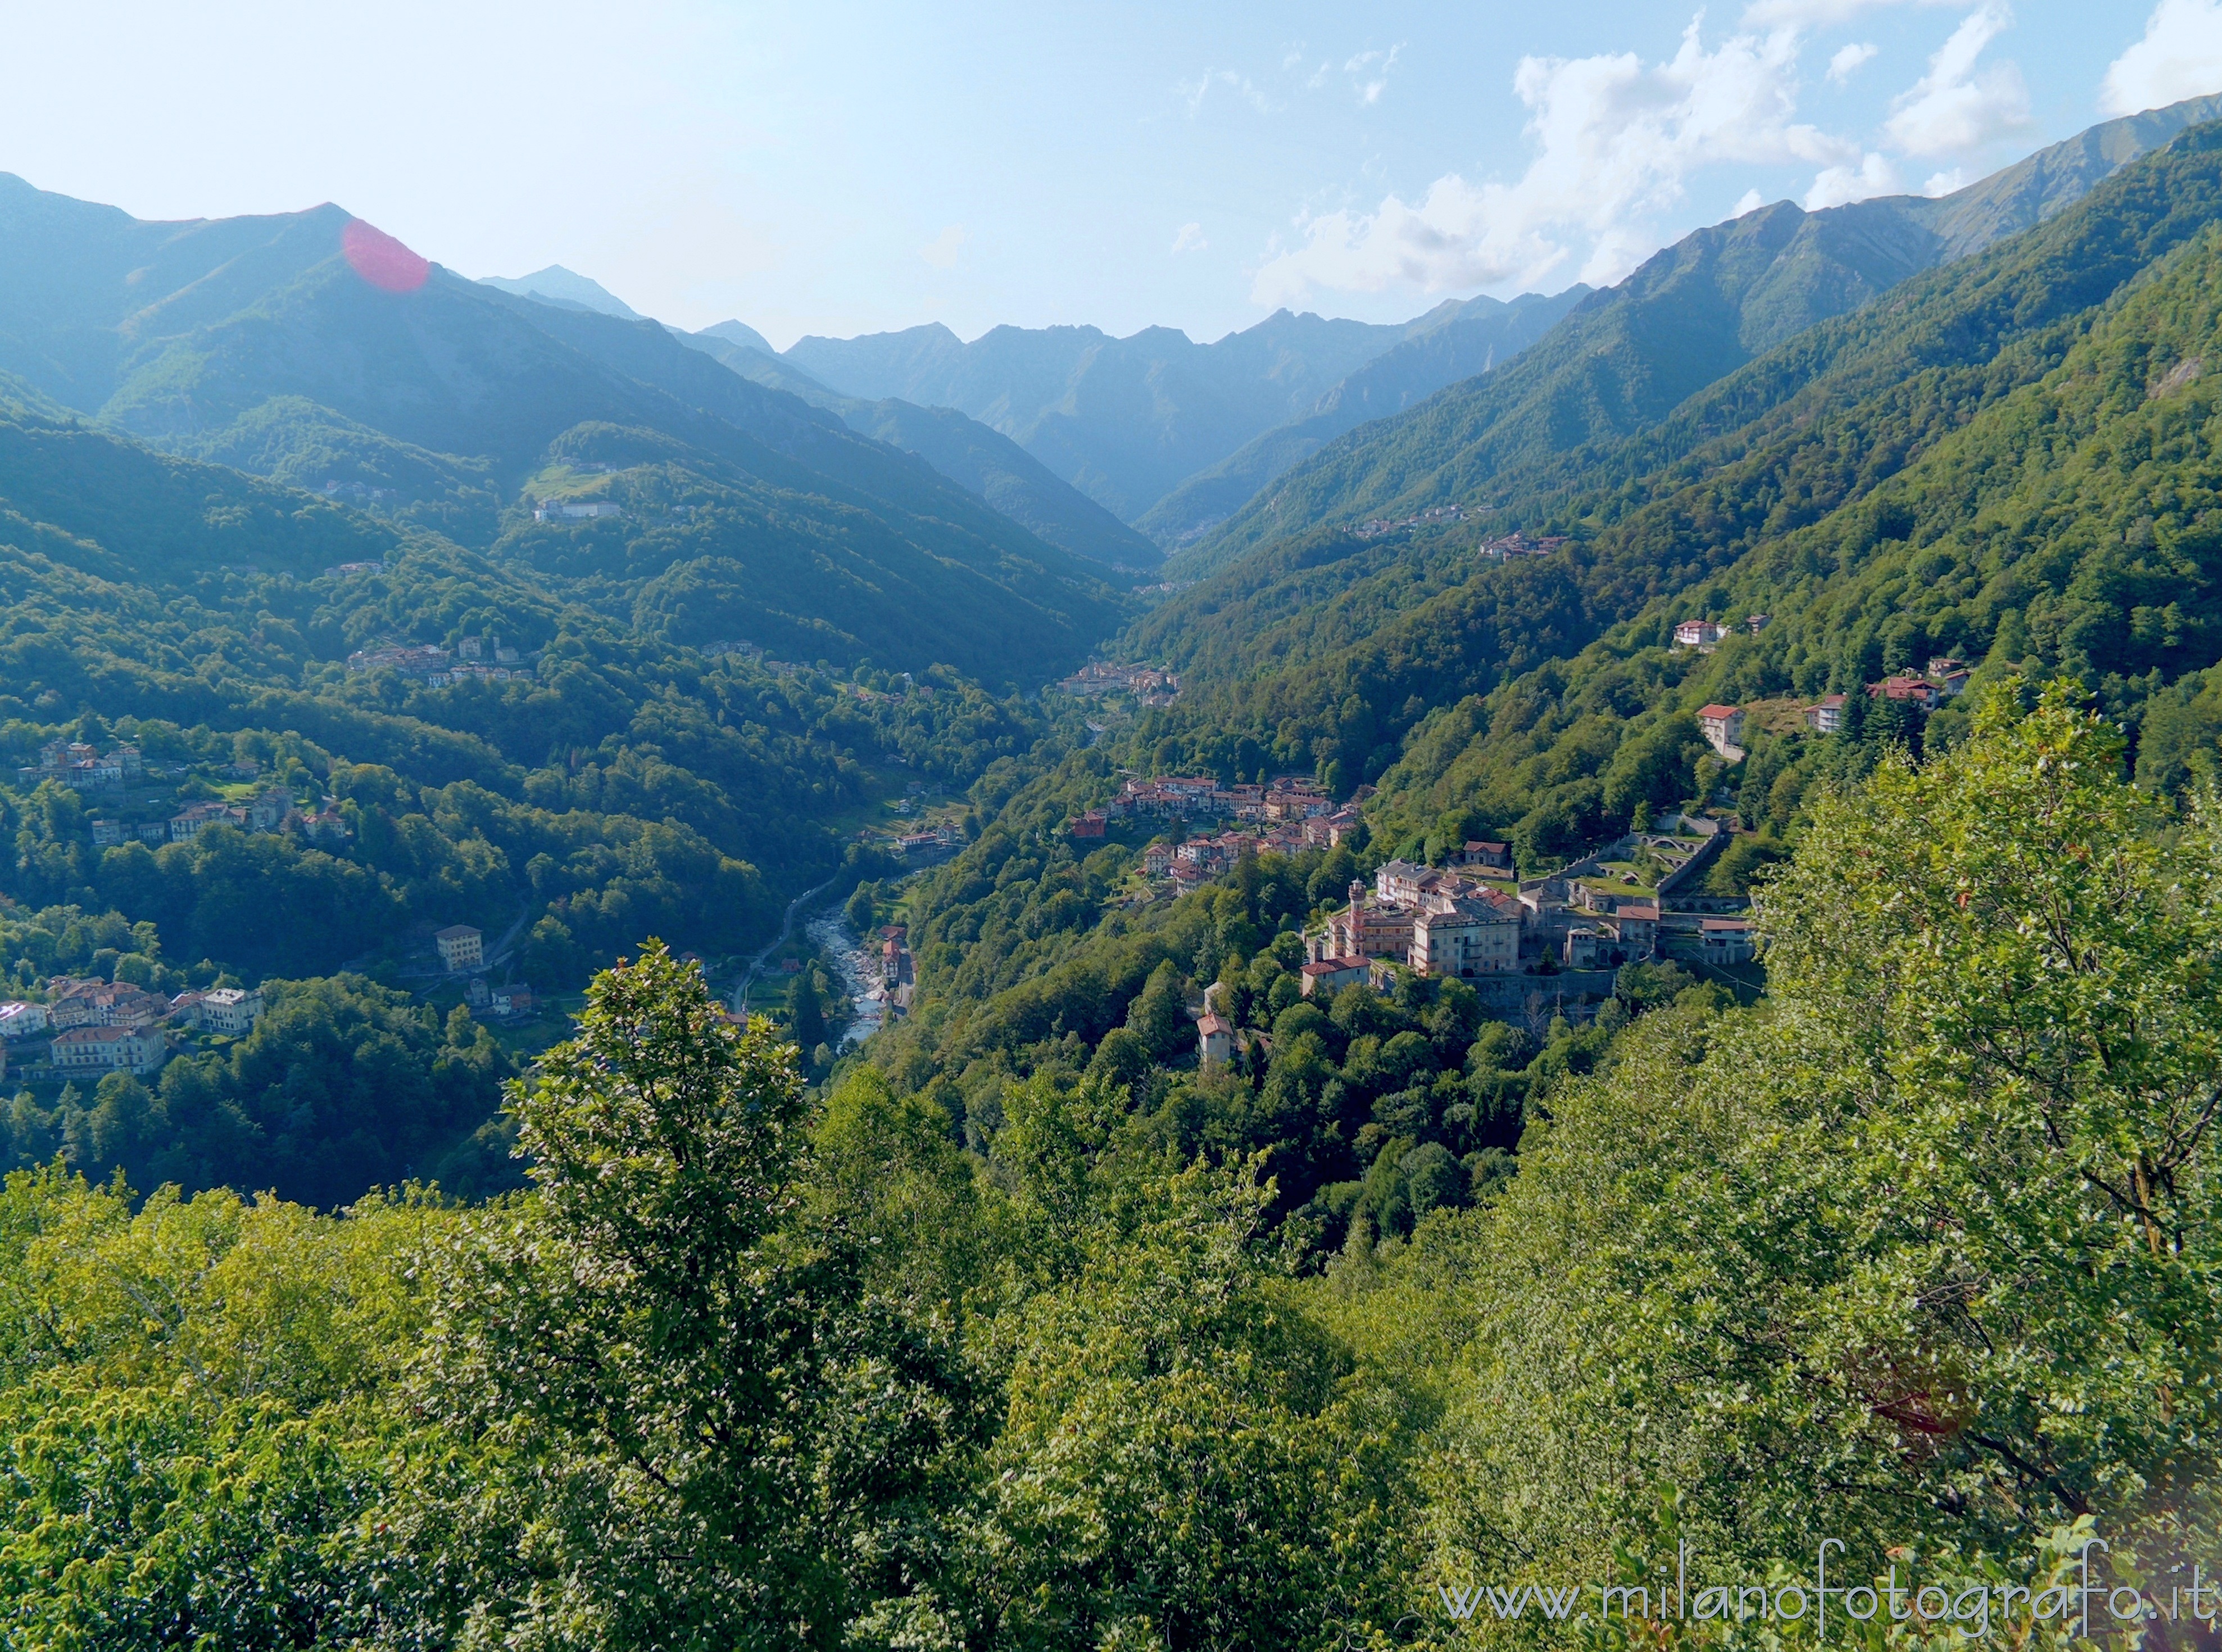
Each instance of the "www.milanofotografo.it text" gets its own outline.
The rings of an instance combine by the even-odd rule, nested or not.
[[[1535,1617],[1572,1623],[1588,1616],[1654,1620],[1803,1623],[1823,1638],[1832,1617],[1848,1631],[1875,1620],[1951,1626],[1968,1640],[1986,1637],[1996,1628],[2027,1620],[2053,1623],[2073,1634],[2089,1635],[2157,1618],[2190,1620],[2211,1628],[2222,1617],[2222,1583],[2194,1565],[2188,1585],[2178,1581],[2164,1595],[2125,1584],[2092,1583],[2091,1552],[2108,1548],[2104,1539],[2093,1537],[2080,1547],[2072,1572],[2043,1586],[1992,1580],[1900,1582],[1895,1562],[1881,1579],[1848,1584],[1830,1580],[1828,1560],[1846,1548],[1841,1539],[1825,1539],[1817,1546],[1811,1580],[1773,1578],[1762,1582],[1691,1582],[1687,1545],[1678,1547],[1673,1573],[1645,1583],[1436,1586],[1448,1617],[1460,1623]]]

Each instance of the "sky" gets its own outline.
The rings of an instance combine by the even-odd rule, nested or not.
[[[1401,321],[1448,298],[1610,283],[1687,230],[1781,198],[1815,207],[1894,191],[1942,192],[2109,116],[2222,89],[2222,0],[1733,0],[1704,8],[1654,3],[1081,4],[988,0],[951,5],[658,3],[384,0],[376,7],[303,6],[298,0],[0,2],[11,72],[0,112],[0,172],[154,219],[285,211],[333,200],[462,274],[516,276],[556,262],[598,280],[639,311],[691,329],[738,317],[783,348],[805,333],[850,336],[939,321],[969,340],[995,325],[1093,324],[1118,336],[1161,324],[1210,340],[1286,307],[1376,321]]]

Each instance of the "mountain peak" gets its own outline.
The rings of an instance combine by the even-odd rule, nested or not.
[[[700,336],[719,339],[775,358],[778,353],[761,334],[736,319],[729,319],[700,330]]]
[[[580,309],[633,321],[644,318],[594,280],[558,265],[552,265],[519,278],[482,277],[480,283],[506,292],[564,307]]]

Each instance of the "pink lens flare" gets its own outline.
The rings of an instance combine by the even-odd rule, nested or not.
[[[422,287],[429,278],[431,264],[396,239],[363,220],[353,219],[347,223],[342,233],[342,251],[350,266],[365,281],[383,291],[397,293],[412,292]]]

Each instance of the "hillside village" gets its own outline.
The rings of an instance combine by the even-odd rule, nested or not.
[[[499,635],[462,637],[453,650],[441,645],[380,643],[349,654],[345,669],[355,675],[390,669],[406,678],[420,680],[431,687],[443,687],[469,681],[504,681],[530,675],[518,650],[503,644]]]
[[[246,832],[298,832],[314,842],[344,843],[353,833],[335,801],[325,795],[305,807],[286,786],[258,782],[262,769],[257,758],[237,757],[220,777],[247,788],[240,801],[204,798],[179,804],[179,786],[191,776],[190,765],[149,763],[136,745],[119,743],[104,753],[88,742],[55,740],[40,748],[37,764],[17,769],[17,782],[27,789],[53,780],[85,795],[89,807],[91,842],[102,849],[136,841],[151,846],[190,842],[211,826],[228,825]]]
[[[1133,694],[1145,708],[1169,707],[1177,700],[1181,685],[1178,675],[1164,669],[1143,664],[1093,661],[1054,686],[1064,694],[1083,697],[1099,697],[1116,694]]]
[[[1868,703],[1904,705],[1924,714],[1966,693],[1972,674],[1964,663],[1952,656],[1931,656],[1922,673],[1898,672],[1864,688]],[[1711,702],[1695,713],[1701,732],[1716,753],[1729,763],[1741,763],[1747,754],[1742,743],[1746,729],[1760,708]],[[1836,734],[1847,727],[1849,696],[1838,692],[1825,695],[1810,705],[1791,707],[1795,719],[1788,725],[1821,734]],[[1710,651],[1727,632],[1711,621],[1690,621],[1676,626],[1676,646]],[[1754,631],[1766,622],[1767,615],[1753,615],[1749,623]],[[1771,714],[1783,709],[1777,701],[1767,708]],[[1779,720],[1768,732],[1786,732]]]
[[[1517,1014],[1547,976],[1548,996],[1572,1021],[1582,1020],[1613,993],[1616,971],[1624,965],[1667,958],[1730,970],[1754,957],[1747,899],[1705,891],[1703,876],[1733,835],[1732,822],[1673,815],[1655,831],[1634,832],[1562,870],[1522,880],[1508,844],[1473,839],[1450,851],[1439,869],[1396,858],[1378,867],[1371,885],[1353,881],[1346,901],[1305,932],[1302,996],[1328,997],[1355,982],[1390,992],[1399,974],[1459,978],[1475,987],[1494,1014]],[[1283,776],[1261,784],[1226,784],[1208,776],[1127,777],[1116,799],[1071,819],[1066,829],[1076,841],[1105,840],[1120,823],[1165,820],[1177,826],[1141,848],[1141,875],[1157,894],[1177,896],[1214,882],[1249,855],[1298,853],[1362,842],[1360,807],[1371,787],[1341,805],[1309,777]],[[1208,830],[1184,831],[1198,820],[1214,823]],[[1205,1053],[1215,1047],[1202,1027]]]
[[[266,1008],[260,989],[232,986],[185,990],[172,997],[128,981],[57,975],[46,979],[44,1002],[0,1001],[0,1072],[41,1062],[51,1064],[53,1077],[98,1078],[114,1071],[144,1077],[157,1073],[176,1051],[172,1030],[239,1039],[250,1033]]]

